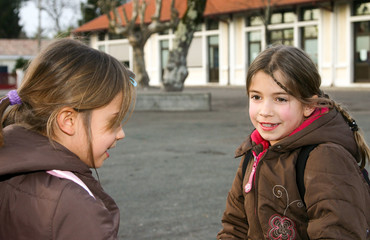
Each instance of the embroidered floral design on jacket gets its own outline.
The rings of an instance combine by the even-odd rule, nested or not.
[[[269,223],[270,227],[271,227],[269,231],[269,239],[284,240],[294,240],[296,237],[296,231],[294,222],[290,219],[286,217],[283,217],[277,214],[275,214],[270,218]]]
[[[295,224],[292,220],[285,216],[288,209],[292,204],[296,204],[298,208],[302,208],[304,205],[301,200],[297,200],[290,202],[288,192],[286,188],[281,185],[274,185],[272,192],[275,197],[281,199],[285,196],[286,200],[286,206],[284,210],[283,216],[276,214],[270,217],[269,222],[270,227],[269,234],[269,238],[271,239],[288,240],[292,240],[296,238],[296,231]]]

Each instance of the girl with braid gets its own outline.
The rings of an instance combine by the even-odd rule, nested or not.
[[[111,240],[118,239],[119,210],[113,199],[104,191],[99,182],[93,176],[90,168],[99,168],[109,156],[108,151],[115,146],[117,142],[125,137],[122,127],[122,122],[126,115],[130,114],[135,99],[134,74],[124,67],[118,60],[107,54],[89,47],[75,40],[69,39],[61,39],[51,44],[33,60],[27,70],[23,81],[19,89],[10,91],[6,96],[0,99],[0,116],[2,120],[0,127],[0,239],[28,239]]]
[[[316,67],[308,55],[298,48],[280,45],[265,49],[254,61],[249,68],[246,83],[247,94],[249,98],[249,117],[255,129],[236,151],[235,156],[242,158],[226,202],[226,209],[222,218],[222,229],[218,234],[217,239],[370,239],[370,189],[361,171],[369,159],[370,151],[356,122],[340,105],[330,98],[320,89],[321,79]],[[304,171],[304,181],[305,193],[301,198],[296,179],[296,166],[299,153],[306,145],[317,145],[309,154]],[[242,167],[247,155],[251,156],[243,174]]]

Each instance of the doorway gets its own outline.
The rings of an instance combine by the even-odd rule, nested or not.
[[[219,81],[219,51],[218,36],[209,36],[208,39],[208,70],[209,82],[214,83],[218,83]]]
[[[370,21],[365,21],[361,22],[354,22],[354,33],[355,37],[354,44],[354,82],[370,82]]]

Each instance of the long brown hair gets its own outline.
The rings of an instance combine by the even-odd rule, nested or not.
[[[354,120],[351,116],[342,106],[331,99],[320,89],[321,81],[320,75],[316,66],[309,56],[302,50],[296,47],[280,45],[276,45],[269,48],[260,53],[249,67],[246,82],[247,93],[248,93],[253,77],[258,71],[262,71],[271,76],[274,81],[284,90],[289,94],[293,96],[305,105],[312,105],[318,107],[336,108],[341,114],[349,125],[353,127],[353,132],[358,148],[358,153],[357,160],[360,164],[360,168],[364,168],[367,160],[370,156],[370,150],[365,140],[361,130],[357,126],[353,126]],[[283,77],[284,83],[277,80],[274,75],[278,71]]]
[[[127,114],[131,115],[135,99],[135,90],[129,78],[134,77],[133,73],[125,68],[118,60],[107,54],[89,47],[79,41],[70,39],[61,39],[52,43],[33,60],[27,70],[21,85],[17,91],[23,104],[11,106],[9,111],[4,114],[9,105],[9,100],[4,100],[0,106],[0,117],[2,117],[2,123],[0,127],[0,148],[3,144],[2,128],[7,125],[15,123],[44,135],[51,139],[55,138],[56,117],[59,111],[64,107],[70,107],[83,114],[84,123],[86,132],[90,146],[89,154],[92,159],[91,128],[90,130],[91,113],[94,109],[108,105],[118,94],[122,94],[122,102],[120,111],[117,117],[110,122],[108,128],[112,128],[113,126],[122,122]],[[91,159],[93,167],[95,160]]]

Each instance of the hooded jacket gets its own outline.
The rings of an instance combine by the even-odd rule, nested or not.
[[[369,229],[370,219],[370,189],[364,179],[356,161],[357,147],[353,133],[339,112],[332,110],[309,124],[303,124],[292,134],[272,146],[268,145],[256,131],[236,150],[236,157],[243,156],[227,198],[226,208],[222,218],[223,229],[218,233],[217,239],[370,239]],[[295,167],[299,152],[304,145],[320,144],[312,150],[307,160],[304,176],[304,183],[306,190],[303,200],[301,199],[297,185]],[[242,165],[245,154],[249,150],[254,151],[260,158],[253,177],[251,190],[246,194],[245,187],[251,175],[254,161],[249,161],[244,179],[241,179],[242,173]]]
[[[23,239],[47,239],[90,240],[117,239],[119,223],[119,210],[113,199],[105,192],[93,176],[88,166],[79,159],[75,154],[56,142],[51,143],[48,138],[19,126],[11,125],[3,129],[5,145],[0,149],[0,239],[10,239],[14,240]],[[45,172],[53,169],[72,172],[87,186],[94,196],[94,198],[80,185],[70,180],[56,177]]]

